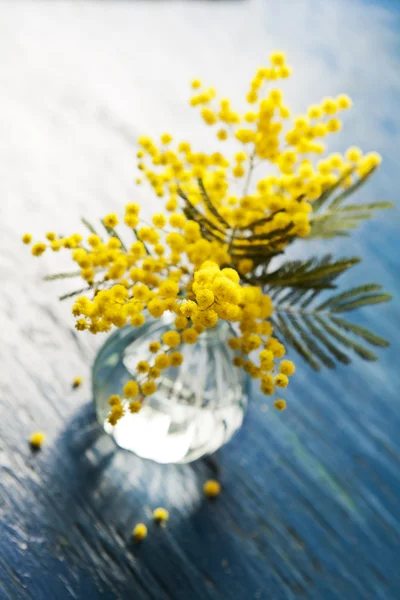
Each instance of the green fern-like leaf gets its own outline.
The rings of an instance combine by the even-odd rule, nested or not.
[[[286,227],[266,233],[257,234],[253,231],[255,226],[264,224],[272,220],[276,213],[255,221],[248,226],[241,228],[232,227],[224,218],[213,204],[201,179],[198,179],[199,188],[202,195],[203,203],[207,210],[206,214],[193,205],[187,195],[182,189],[178,188],[177,193],[184,201],[183,212],[188,219],[192,219],[198,222],[203,236],[210,241],[215,240],[229,245],[229,253],[233,260],[237,261],[243,258],[250,258],[256,267],[260,265],[268,265],[272,257],[282,253],[281,248],[292,242],[295,237],[291,232],[293,228],[293,223],[289,223]]]
[[[44,281],[53,281],[58,279],[62,279],[73,278],[81,276],[81,271],[76,271],[74,272],[69,272],[59,273],[51,275],[48,275],[44,277]]]
[[[326,300],[318,306],[318,310],[322,310],[328,307],[333,307],[337,306],[350,299],[360,296],[360,294],[366,294],[372,292],[376,292],[381,290],[383,286],[376,284],[365,284],[350,289],[346,291],[332,296]]]
[[[230,226],[228,222],[223,218],[214,206],[211,201],[201,179],[197,179],[204,203],[213,216],[225,227],[229,228]]]
[[[294,287],[274,299],[275,311],[272,317],[272,322],[276,335],[296,350],[313,369],[318,370],[322,364],[332,369],[337,361],[347,365],[350,361],[349,356],[343,351],[342,347],[349,349],[365,360],[372,361],[377,360],[377,356],[359,340],[377,347],[387,347],[389,342],[366,328],[339,317],[338,313],[349,312],[363,306],[371,305],[389,301],[392,297],[384,292],[378,293],[383,288],[376,284],[366,284],[332,296],[318,304],[316,300],[325,288],[306,289]]]
[[[343,181],[348,175],[348,173],[327,190],[321,194],[319,198],[313,202],[313,214],[310,221],[311,229],[309,236],[305,239],[325,238],[329,239],[337,236],[346,237],[350,235],[349,231],[356,228],[361,221],[370,219],[374,215],[374,211],[391,208],[393,205],[388,202],[383,202],[352,204],[343,205],[343,203],[366,183],[376,169],[372,169],[366,176],[359,178],[351,185],[340,193],[336,194]],[[321,212],[324,207],[325,210]]]
[[[337,277],[356,264],[360,262],[360,259],[355,257],[338,259],[334,259],[330,253],[320,258],[314,257],[306,261],[287,261],[274,271],[269,271],[267,266],[259,270],[259,272],[251,278],[251,282],[255,284],[267,286],[269,292],[276,296],[285,292],[288,288],[310,290],[335,288],[334,282]]]
[[[109,236],[118,239],[121,244],[121,248],[125,251],[127,252],[127,248],[119,235],[114,228],[111,228],[106,225],[102,219],[101,223]]]
[[[82,217],[81,220],[81,221],[83,224],[92,234],[97,235],[97,233],[95,229],[92,225],[86,218]]]

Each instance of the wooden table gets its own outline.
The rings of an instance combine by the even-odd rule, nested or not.
[[[148,206],[148,191],[133,188],[136,134],[169,131],[209,144],[195,115],[184,105],[188,80],[195,75],[221,84],[227,92],[241,93],[254,66],[275,46],[285,47],[298,68],[298,79],[288,86],[299,109],[316,97],[346,89],[359,101],[341,145],[351,141],[381,150],[387,159],[366,197],[396,200],[400,183],[394,150],[398,145],[398,55],[389,51],[394,38],[390,17],[372,5],[364,7],[342,3],[328,6],[348,43],[345,47],[327,33],[326,12],[312,12],[312,28],[307,27],[308,2],[292,5],[292,20],[286,20],[284,4],[252,2],[191,3],[107,2],[9,2],[0,4],[0,175],[0,600],[128,599],[227,600],[302,598],[321,600],[396,599],[400,597],[399,543],[400,517],[399,490],[400,439],[398,299],[381,309],[365,311],[359,317],[393,342],[376,365],[355,361],[351,367],[315,375],[300,361],[288,398],[291,409],[280,415],[268,410],[254,389],[244,429],[215,457],[224,491],[215,503],[203,500],[201,484],[214,473],[215,462],[200,461],[186,466],[159,466],[119,450],[95,423],[90,398],[90,365],[102,339],[75,333],[69,307],[55,300],[68,286],[42,283],[43,274],[60,270],[58,258],[45,255],[41,261],[34,260],[18,238],[27,229],[38,236],[50,229],[75,230],[81,214],[94,219],[134,198]],[[399,296],[399,212],[364,229],[340,253],[363,253],[367,260],[351,281],[376,278]],[[169,508],[171,516],[167,529],[151,526],[148,538],[139,547],[130,541],[133,524],[149,520],[153,508],[160,505]],[[47,439],[42,451],[32,454],[27,441],[34,429],[46,431]],[[85,377],[82,388],[72,392],[71,383],[76,374]],[[232,66],[242,83],[236,88]]]

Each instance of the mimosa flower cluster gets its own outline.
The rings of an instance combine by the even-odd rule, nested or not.
[[[111,395],[108,421],[114,426],[127,412],[138,413],[146,398],[155,393],[163,371],[171,367],[179,368],[183,359],[182,344],[195,344],[204,331],[217,325],[219,320],[231,322],[237,335],[228,342],[235,353],[234,364],[259,381],[261,391],[269,396],[286,387],[296,367],[285,356],[285,347],[275,336],[269,319],[274,309],[270,296],[259,286],[251,284],[251,277],[268,257],[281,253],[292,239],[309,235],[314,201],[335,184],[345,188],[369,174],[381,160],[375,152],[365,155],[356,147],[349,148],[344,155],[337,153],[326,155],[325,139],[342,129],[340,114],[351,107],[351,99],[344,94],[314,104],[303,114],[293,116],[276,81],[291,76],[284,53],[274,51],[267,66],[259,68],[253,78],[246,98],[247,108],[240,113],[227,98],[218,98],[214,88],[205,88],[199,80],[192,81],[193,95],[189,103],[198,110],[206,126],[215,128],[216,144],[227,142],[228,151],[198,152],[186,140],[175,144],[172,135],[164,133],[158,142],[143,135],[139,140],[137,184],[147,182],[159,198],[163,198],[166,210],[153,214],[150,224],[143,219],[139,203],[128,203],[122,216],[112,213],[104,216],[102,221],[106,234],[101,236],[91,227],[90,235],[73,234],[62,238],[49,231],[45,240],[33,243],[32,255],[39,256],[48,249],[54,251],[69,250],[86,287],[75,301],[72,310],[78,330],[96,334],[127,325],[140,328],[148,318],[160,319],[167,313],[174,317],[170,330],[150,343],[151,361],[140,360],[136,367],[136,376],[126,383],[122,395]],[[273,404],[279,411],[286,407],[286,401],[275,397]],[[32,243],[32,236],[26,233],[22,239],[25,244]]]

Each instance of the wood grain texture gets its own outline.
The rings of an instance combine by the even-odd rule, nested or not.
[[[18,238],[26,229],[38,235],[56,225],[64,231],[74,231],[81,215],[94,219],[134,197],[148,208],[148,191],[133,188],[135,144],[137,133],[170,130],[209,145],[194,115],[181,104],[187,93],[186,81],[196,74],[222,80],[227,92],[234,91],[234,76],[226,67],[232,64],[243,77],[275,46],[290,47],[300,63],[300,77],[311,77],[316,96],[339,92],[348,83],[370,125],[349,126],[356,143],[368,142],[388,156],[386,166],[367,195],[379,200],[394,198],[400,182],[392,154],[399,137],[383,107],[379,115],[374,108],[375,82],[384,80],[393,92],[399,89],[398,58],[389,53],[391,39],[391,13],[335,1],[343,29],[353,31],[355,52],[331,54],[334,43],[319,26],[318,11],[314,14],[310,46],[321,48],[308,65],[304,41],[308,3],[299,1],[293,24],[284,25],[284,7],[275,6],[277,21],[270,19],[271,3],[71,2],[0,2],[0,211],[0,600],[128,599],[181,600],[315,599],[378,600],[399,598],[400,487],[399,330],[399,300],[377,311],[362,311],[358,318],[389,338],[393,347],[381,355],[380,364],[366,365],[356,359],[352,366],[316,376],[298,360],[298,373],[287,396],[291,408],[284,415],[272,413],[254,389],[246,424],[235,439],[216,456],[223,492],[216,502],[205,502],[200,491],[203,481],[214,474],[215,463],[203,460],[187,466],[159,466],[118,450],[96,425],[90,401],[90,365],[102,340],[74,332],[69,305],[57,303],[55,296],[68,290],[69,283],[43,284],[42,275],[59,269],[59,258],[45,255],[40,262],[33,259]],[[378,221],[346,248],[347,255],[362,252],[368,260],[355,277],[377,279],[399,295],[399,214],[396,209],[388,221]],[[132,545],[131,530],[136,522],[150,519],[152,509],[162,504],[171,511],[167,529],[151,526],[148,538],[139,546]],[[369,26],[372,55],[368,77],[361,71],[358,50]],[[41,452],[32,453],[26,441],[34,428],[46,431],[47,441]],[[332,90],[316,76],[334,60],[340,65],[328,77]],[[297,85],[296,103],[308,102],[308,87]],[[82,389],[71,391],[71,381],[78,374],[86,379]],[[246,40],[245,51],[237,52],[237,39]],[[294,22],[299,25],[299,41],[293,42]],[[322,24],[330,7],[320,8]]]

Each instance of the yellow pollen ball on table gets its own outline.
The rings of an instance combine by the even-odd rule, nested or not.
[[[221,490],[221,486],[219,482],[215,480],[211,479],[205,482],[203,486],[203,491],[206,497],[213,498],[217,497],[220,494]]]
[[[134,540],[138,542],[141,541],[147,536],[148,530],[146,525],[142,523],[138,523],[134,528],[132,532],[132,534],[134,538]]]
[[[24,244],[30,244],[32,240],[32,235],[28,233],[27,233],[23,235],[21,239]]]
[[[29,442],[32,448],[37,449],[39,449],[42,445],[44,441],[45,437],[44,433],[37,431],[39,432],[34,432],[30,437]]]
[[[82,383],[82,377],[78,376],[76,377],[75,377],[72,383],[72,387],[75,389],[79,387]]]
[[[169,518],[169,514],[168,510],[162,507],[159,507],[153,510],[153,517],[156,522],[160,524],[166,522]]]

